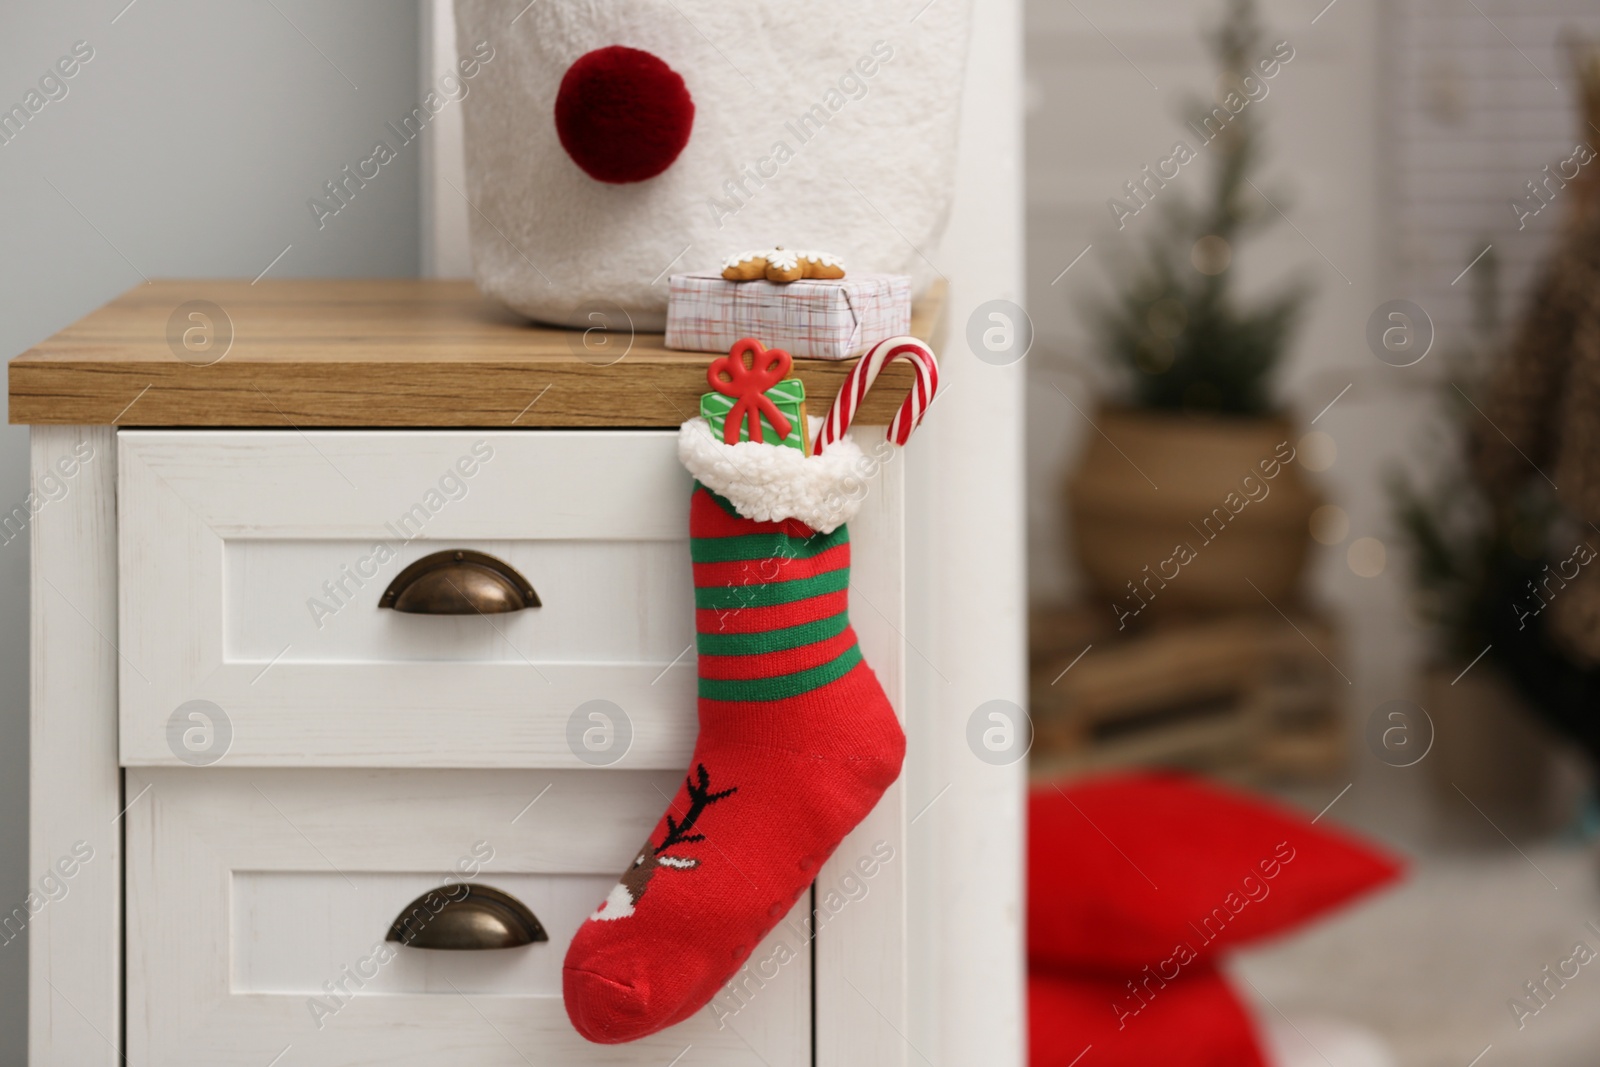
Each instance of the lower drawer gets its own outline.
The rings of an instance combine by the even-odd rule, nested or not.
[[[795,956],[734,1016],[707,1011],[652,1038],[624,1046],[592,1046],[571,1030],[561,1000],[561,963],[568,941],[632,857],[676,785],[675,772],[145,769],[127,771],[127,1031],[129,1062],[214,1067],[218,1064],[347,1065],[667,1065],[693,1046],[686,1065],[794,1067],[811,1062],[811,955]],[[502,890],[528,906],[549,939],[515,948],[463,952],[409,948],[383,940],[392,922],[426,891],[454,882]],[[789,922],[801,924],[809,902],[803,898]]]

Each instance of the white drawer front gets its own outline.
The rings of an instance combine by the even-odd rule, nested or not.
[[[569,717],[583,703],[603,699],[624,710],[632,735],[620,767],[679,769],[688,761],[695,725],[692,580],[687,541],[688,476],[676,462],[673,432],[360,432],[128,431],[119,435],[121,753],[126,765],[209,763],[225,749],[227,765],[582,767],[569,741]],[[378,608],[379,597],[404,566],[431,553],[456,547],[486,552],[512,564],[535,587],[542,607],[497,615],[425,616]],[[200,700],[204,721],[176,711]]]
[[[226,1063],[353,1065],[666,1065],[691,1045],[693,1064],[792,1067],[810,1063],[810,952],[791,960],[734,1015],[705,1012],[650,1039],[620,1047],[592,1046],[571,1030],[560,998],[560,967],[567,943],[648,834],[677,776],[659,771],[598,775],[583,772],[151,769],[129,771],[127,824],[128,1030],[130,1062],[211,1067]],[[551,940],[513,949],[453,952],[401,948],[383,940],[390,923],[417,897],[452,880],[503,889],[530,908]],[[809,904],[805,900],[773,936],[794,938]]]

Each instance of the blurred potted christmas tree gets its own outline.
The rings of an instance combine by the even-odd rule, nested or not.
[[[1501,349],[1497,258],[1491,250],[1473,267],[1473,322],[1466,342],[1440,354],[1439,418],[1423,475],[1395,469],[1388,484],[1393,517],[1408,552],[1412,582],[1411,610],[1428,637],[1422,700],[1434,727],[1429,763],[1437,791],[1448,804],[1458,804],[1457,789],[1493,812],[1500,825],[1515,833],[1537,833],[1560,825],[1570,817],[1582,779],[1562,757],[1551,726],[1595,750],[1591,709],[1600,675],[1571,661],[1544,634],[1540,583],[1574,540],[1583,538],[1547,483],[1534,478],[1498,498],[1487,491],[1472,468],[1470,445],[1482,424],[1491,374]]]
[[[1081,464],[1067,484],[1079,564],[1099,591],[1112,597],[1119,620],[1171,611],[1260,607],[1263,594],[1274,601],[1294,594],[1309,545],[1308,519],[1319,502],[1294,462],[1295,428],[1273,397],[1272,381],[1308,294],[1296,281],[1264,300],[1247,303],[1236,294],[1235,262],[1240,242],[1277,218],[1277,211],[1251,180],[1261,155],[1255,100],[1264,96],[1262,59],[1274,55],[1264,44],[1253,0],[1231,0],[1222,21],[1207,37],[1220,72],[1216,106],[1195,103],[1188,128],[1210,136],[1196,155],[1210,166],[1209,197],[1193,205],[1175,187],[1163,186],[1153,204],[1159,214],[1153,233],[1124,266],[1117,293],[1091,307],[1092,320],[1104,351],[1124,385],[1121,403],[1102,405]]]
[[[1482,791],[1497,789],[1505,803],[1531,807],[1529,799],[1548,794],[1550,762],[1529,748],[1524,759],[1508,741],[1511,726],[1472,706],[1464,691],[1474,684],[1498,690],[1476,703],[1493,706],[1502,721],[1516,708],[1522,731],[1535,715],[1556,734],[1580,745],[1593,769],[1600,760],[1600,568],[1600,432],[1596,432],[1600,390],[1600,178],[1592,163],[1561,187],[1564,221],[1527,296],[1515,330],[1502,340],[1492,319],[1476,324],[1485,359],[1446,391],[1457,407],[1451,461],[1436,466],[1431,490],[1396,482],[1397,517],[1411,540],[1417,590],[1435,622],[1441,661],[1483,660],[1448,684],[1432,678],[1430,713],[1450,724],[1449,736],[1482,737],[1466,755],[1478,760]],[[1567,38],[1578,83],[1580,146],[1600,121],[1600,42],[1573,35]],[[1473,294],[1480,316],[1495,305],[1492,291]],[[1463,776],[1446,749],[1437,770]],[[1493,271],[1479,268],[1482,284],[1492,284]],[[1448,742],[1447,729],[1440,723],[1439,742]]]

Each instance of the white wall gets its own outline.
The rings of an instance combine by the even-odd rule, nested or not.
[[[15,139],[0,145],[0,203],[7,205],[0,269],[0,357],[10,358],[148,276],[255,276],[285,250],[272,275],[403,275],[417,272],[419,243],[417,157],[403,156],[319,231],[305,203],[342,166],[367,156],[385,121],[410,111],[417,94],[418,18],[415,4],[368,0],[329,5],[300,0],[228,5],[192,0],[97,0],[68,4],[7,4],[0,8],[0,107],[10,109],[76,41],[87,41],[94,55],[67,83],[67,96],[46,104]],[[25,535],[0,546],[0,912],[9,913],[26,895],[28,545]],[[26,1045],[26,942],[20,939],[0,947],[0,1065],[22,1064]],[[23,502],[27,484],[27,429],[0,426],[0,515]]]
[[[948,333],[941,351],[941,396],[908,449],[908,663],[913,727],[908,740],[907,807],[914,817],[908,852],[913,887],[909,937],[913,950],[910,1039],[916,1052],[906,1062],[1007,1067],[1025,1062],[1026,1023],[1022,949],[1025,761],[998,767],[978,760],[968,745],[967,722],[980,705],[999,699],[1026,708],[1024,396],[1028,360],[1000,367],[979,359],[968,345],[968,324],[992,299],[1025,302],[1022,105],[1023,14],[1021,0],[980,0],[975,11],[963,111],[956,199],[950,225],[935,260],[950,282]]]

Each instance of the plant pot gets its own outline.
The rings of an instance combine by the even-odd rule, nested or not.
[[[1423,700],[1433,728],[1433,743],[1426,759],[1442,811],[1455,813],[1453,824],[1484,840],[1497,840],[1501,830],[1518,838],[1558,830],[1574,817],[1587,787],[1581,763],[1564,749],[1511,684],[1485,662],[1471,666],[1462,661],[1430,669],[1426,674]],[[1495,822],[1493,826],[1467,805],[1464,797]]]
[[[1098,413],[1081,462],[1066,484],[1078,563],[1100,597],[1107,598],[1121,623],[1173,614],[1264,608],[1263,597],[1280,606],[1294,599],[1307,557],[1310,515],[1321,501],[1294,461],[1295,430],[1286,419],[1271,417],[1252,419],[1154,413],[1107,407]]]

